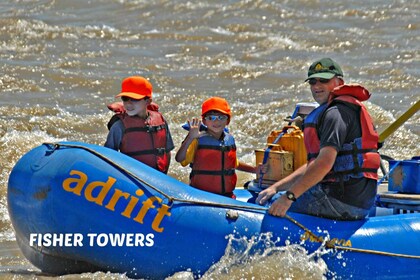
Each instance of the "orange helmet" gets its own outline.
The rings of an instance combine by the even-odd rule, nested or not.
[[[231,110],[228,103],[224,98],[218,97],[211,97],[203,102],[202,107],[202,116],[205,116],[205,114],[211,111],[217,111],[222,113],[228,115],[230,120],[231,114]]]
[[[121,93],[120,93],[115,97],[120,97],[124,96],[129,97],[135,99],[142,99],[146,97],[152,98],[152,86],[150,82],[146,79],[144,77],[138,76],[132,76],[123,80]]]

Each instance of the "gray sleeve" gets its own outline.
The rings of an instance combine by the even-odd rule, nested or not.
[[[339,103],[338,104],[327,109],[324,115],[323,121],[321,122],[319,134],[320,136],[320,147],[333,146],[337,151],[346,143],[350,143],[354,141],[354,139],[361,136],[360,120],[358,110],[357,112],[357,107],[350,105],[352,104],[346,105]]]
[[[167,151],[171,151],[175,148],[171,134],[169,128],[168,124],[166,123],[167,138],[166,145],[166,149]]]
[[[113,149],[119,151],[124,131],[124,127],[122,122],[123,121],[119,120],[112,125],[108,134],[107,137],[106,141],[104,145],[105,147]]]

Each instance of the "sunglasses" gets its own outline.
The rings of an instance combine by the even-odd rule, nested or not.
[[[312,78],[308,80],[308,83],[311,85],[315,85],[318,81],[323,84],[329,83],[328,82],[332,79],[326,79],[322,78],[316,79],[317,78]]]
[[[122,96],[121,98],[123,102],[127,102],[129,101],[134,102],[138,102],[144,99],[134,99],[126,96]]]
[[[208,115],[204,117],[205,120],[214,121],[218,120],[220,121],[224,121],[228,119],[228,116],[224,115]]]

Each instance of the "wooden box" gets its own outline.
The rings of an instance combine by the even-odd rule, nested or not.
[[[294,169],[294,159],[293,152],[285,151],[272,151],[272,149],[269,153],[267,162],[268,164],[268,169],[267,173],[263,175],[263,179],[262,183],[265,185],[270,185],[292,173]],[[256,161],[257,165],[263,162],[265,150],[263,148],[255,150],[256,157]],[[257,174],[257,181],[259,181],[260,174]]]

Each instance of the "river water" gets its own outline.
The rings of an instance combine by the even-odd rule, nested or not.
[[[106,107],[119,92],[121,80],[129,75],[143,75],[151,81],[154,87],[154,99],[168,121],[177,148],[186,134],[181,125],[188,119],[200,115],[201,102],[212,95],[222,96],[230,102],[233,112],[230,129],[236,138],[240,160],[255,164],[254,148],[263,148],[268,134],[284,125],[283,118],[291,114],[296,103],[312,101],[308,85],[303,82],[311,62],[321,57],[332,57],[342,66],[346,82],[362,83],[373,95],[366,104],[379,131],[382,131],[420,98],[420,6],[418,1],[392,0],[353,1],[311,0],[278,1],[246,0],[213,1],[125,0],[14,0],[1,0],[0,5],[0,147],[1,151],[0,204],[0,277],[6,279],[25,279],[46,278],[21,255],[17,246],[7,209],[7,188],[8,176],[15,163],[24,153],[44,142],[67,140],[103,144],[107,134],[106,124],[112,114]],[[231,269],[225,279],[300,279],[320,279],[326,268],[304,253],[288,255],[284,254],[261,261],[249,261],[246,267]],[[386,140],[382,153],[398,159],[406,159],[420,154],[420,114],[416,114]],[[91,278],[125,279],[123,274],[89,273],[56,278],[72,279]],[[189,170],[172,161],[169,174],[187,183]],[[253,178],[250,174],[239,174],[239,185]],[[221,275],[216,268],[205,277],[219,279]],[[192,276],[185,272],[173,277],[177,279],[187,279]],[[299,268],[300,274],[293,274],[291,268]]]

